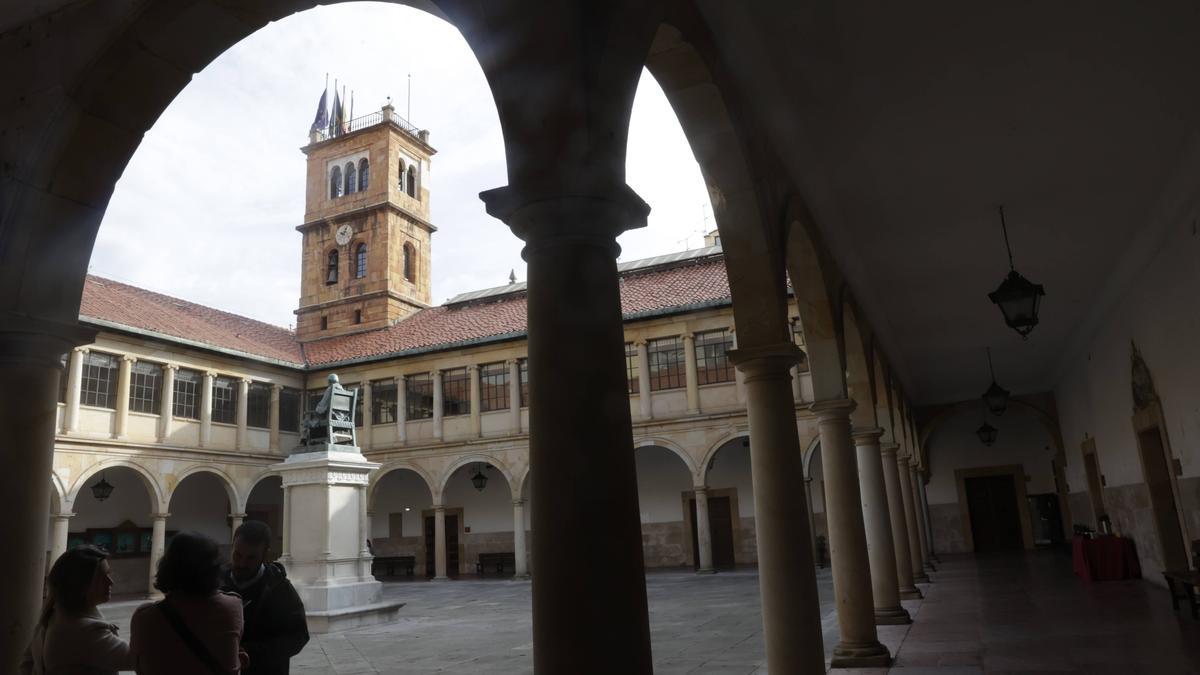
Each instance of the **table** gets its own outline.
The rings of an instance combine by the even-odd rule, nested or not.
[[[1194,590],[1200,585],[1200,572],[1189,570],[1181,571],[1163,571],[1171,597],[1172,606],[1175,611],[1179,609],[1179,600],[1187,600],[1193,619],[1200,619],[1200,599]],[[1176,593],[1176,583],[1180,586],[1180,593]]]
[[[1073,572],[1087,582],[1142,578],[1141,571],[1135,545],[1132,539],[1110,535],[1088,538],[1077,535],[1072,539],[1073,563]]]

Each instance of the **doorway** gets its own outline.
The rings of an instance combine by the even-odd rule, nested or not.
[[[1160,428],[1156,426],[1138,430],[1138,444],[1162,555],[1161,561],[1166,570],[1188,570],[1188,564],[1186,548],[1180,527],[1177,507],[1171,481],[1171,475]]]
[[[1090,501],[1094,512],[1095,524],[1098,528],[1100,518],[1106,514],[1103,499],[1103,477],[1098,466],[1098,460],[1096,452],[1095,438],[1089,438],[1084,440],[1081,446]]]
[[[449,578],[459,578],[459,514],[445,513],[446,556],[446,573]],[[426,514],[424,527],[426,578],[433,578],[436,573],[436,561],[435,516]]]
[[[976,553],[1018,550],[1023,550],[1022,530],[1015,486],[1011,475],[989,475],[964,478],[964,485],[966,493],[972,539]]]
[[[1044,493],[1046,494],[1029,495],[1030,509],[1033,520],[1032,524],[1035,546],[1050,546],[1064,544],[1063,520],[1060,508],[1059,494],[1054,493]]]
[[[732,570],[735,566],[733,535],[733,525],[730,498],[726,496],[718,497],[709,496],[708,502],[710,538],[712,544],[713,568],[720,570]],[[691,514],[691,532],[694,569],[699,569],[698,542],[698,533],[696,521],[696,503],[694,497],[688,501]]]

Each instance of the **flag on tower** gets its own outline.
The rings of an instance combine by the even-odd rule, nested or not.
[[[330,122],[332,131],[330,135],[339,135],[342,131],[342,125],[344,121],[343,117],[342,106],[339,95],[335,87],[335,96],[333,102],[331,119]]]
[[[327,90],[322,93],[318,106],[318,109],[310,131],[324,131],[328,125],[327,104]]]

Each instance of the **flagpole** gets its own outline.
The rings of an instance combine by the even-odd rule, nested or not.
[[[407,74],[408,81],[407,104],[406,119],[410,125],[412,124],[411,119],[411,94],[412,90],[411,83],[411,73]]]

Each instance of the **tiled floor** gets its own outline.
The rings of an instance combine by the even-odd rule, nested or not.
[[[1171,610],[1166,591],[1141,581],[1087,585],[1071,576],[1069,558],[1049,551],[1034,554],[976,558],[964,556],[945,560],[924,590],[925,600],[904,602],[916,620],[911,626],[880,626],[880,638],[898,657],[892,669],[840,670],[843,675],[894,673],[898,675],[1023,672],[1028,673],[1200,673],[1200,622]],[[445,673],[531,673],[530,584],[518,581],[458,581],[443,583],[387,583],[387,595],[407,602],[397,624],[315,637],[293,663],[293,675]],[[656,673],[764,673],[757,574],[750,570],[706,576],[680,572],[651,573],[647,580]],[[830,572],[818,570],[827,657],[837,637]],[[127,631],[128,617],[136,603],[119,603],[103,609]]]

